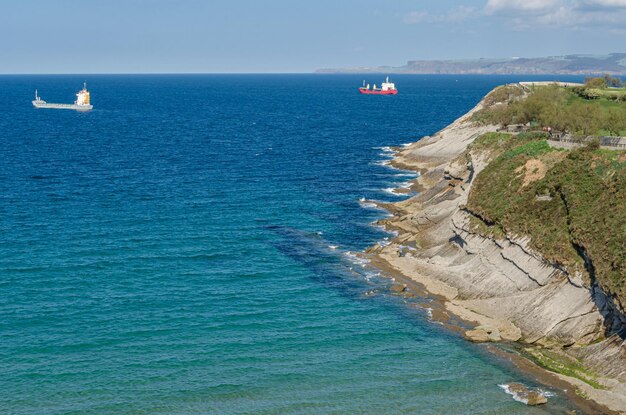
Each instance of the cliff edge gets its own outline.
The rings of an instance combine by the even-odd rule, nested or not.
[[[422,285],[430,292],[442,297],[447,310],[467,321],[475,322],[476,327],[466,332],[467,338],[474,341],[514,341],[524,345],[526,353],[542,366],[559,374],[577,387],[580,393],[615,411],[626,412],[626,319],[619,297],[599,283],[585,251],[579,249],[570,241],[582,239],[574,233],[551,239],[549,226],[545,236],[538,236],[532,221],[554,221],[555,225],[571,226],[578,205],[568,206],[572,211],[562,211],[564,200],[555,200],[558,185],[551,185],[553,169],[577,155],[571,152],[552,149],[542,133],[509,134],[501,132],[502,126],[477,121],[485,107],[507,105],[493,100],[493,92],[468,113],[440,132],[398,150],[392,163],[395,167],[421,172],[417,182],[420,192],[411,198],[388,206],[393,216],[379,223],[399,233],[389,245],[372,247],[368,252],[374,259]],[[536,218],[514,222],[515,203],[523,203]],[[507,99],[524,100],[529,94],[523,87],[513,86],[520,89],[508,94]],[[568,262],[568,256],[558,257],[559,250],[570,250],[579,257]],[[618,243],[625,244],[626,238],[620,226],[615,230]],[[494,214],[496,205],[503,212],[501,218]],[[545,210],[556,217],[540,217]],[[618,162],[626,162],[626,158],[616,154]],[[544,209],[542,204],[554,203],[554,207]],[[601,163],[590,154],[591,163]],[[617,273],[622,273],[618,260]]]

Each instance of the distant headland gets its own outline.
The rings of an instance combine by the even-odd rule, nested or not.
[[[389,66],[365,67],[326,69],[317,69],[315,73],[374,73],[397,74],[530,74],[592,75],[597,74],[626,75],[626,53],[613,53],[606,55],[576,55],[554,56],[538,58],[528,58],[516,57],[497,59],[490,59],[484,58],[460,60],[409,60],[406,65],[397,67]]]

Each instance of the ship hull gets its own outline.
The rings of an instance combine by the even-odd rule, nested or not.
[[[394,95],[398,94],[398,90],[397,89],[381,90],[376,90],[364,88],[359,88],[359,92],[362,94],[373,95]]]
[[[45,103],[34,101],[32,103],[35,108],[52,109],[64,109],[80,111],[88,111],[92,110],[93,106],[91,105],[85,105],[67,104]]]

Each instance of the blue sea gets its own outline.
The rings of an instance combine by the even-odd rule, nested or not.
[[[511,364],[430,320],[427,308],[388,294],[389,281],[353,254],[391,236],[371,224],[386,215],[359,200],[395,201],[403,198],[387,191],[416,176],[386,167],[387,146],[397,146],[436,132],[470,109],[495,85],[531,77],[477,76],[394,76],[400,94],[394,97],[358,95],[363,75],[65,75],[61,76],[0,76],[0,412],[4,414],[561,414],[572,408],[561,395],[516,370]],[[95,109],[90,112],[33,109],[30,103],[36,87],[47,102],[70,102],[86,78]],[[517,381],[555,393],[546,406],[532,408],[515,401],[497,385]],[[382,77],[369,75],[368,83],[380,83]]]

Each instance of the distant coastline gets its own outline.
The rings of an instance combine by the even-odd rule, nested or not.
[[[601,74],[626,75],[626,53],[612,53],[607,55],[571,55],[531,58],[512,57],[510,58],[490,59],[483,58],[462,60],[412,60],[401,66],[385,66],[342,68],[330,68],[318,69],[314,73],[373,73],[396,74],[435,74],[468,75],[472,74],[491,75],[593,75]]]

